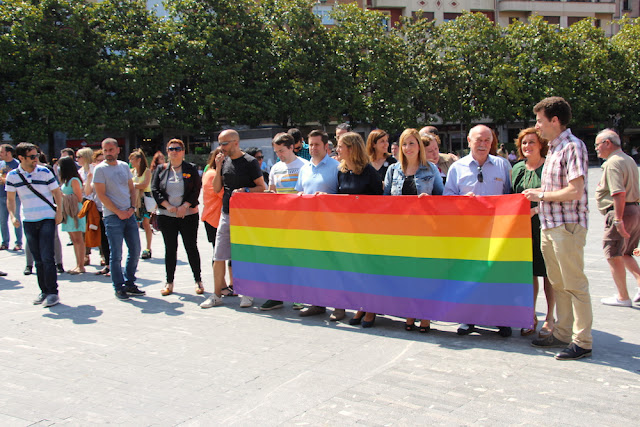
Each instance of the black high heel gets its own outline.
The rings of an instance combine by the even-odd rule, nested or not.
[[[362,320],[366,314],[367,313],[363,313],[362,316],[361,316],[357,318],[355,316],[349,320],[349,325],[357,325],[361,324]]]
[[[363,328],[369,328],[373,327],[376,319],[375,314],[374,317],[372,321],[368,321],[362,320],[362,322],[361,323]]]

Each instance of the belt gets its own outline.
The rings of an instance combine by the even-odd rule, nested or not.
[[[625,206],[630,206],[634,205],[637,206],[640,204],[637,202],[627,202],[626,201]],[[615,210],[614,209],[613,205],[608,208],[607,208],[605,212],[609,212],[613,210]]]

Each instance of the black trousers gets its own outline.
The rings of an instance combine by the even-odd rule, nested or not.
[[[180,218],[176,218],[163,215],[158,215],[158,221],[165,245],[165,257],[166,277],[167,283],[173,283],[174,279],[177,260],[178,234],[182,236],[183,245],[187,254],[188,260],[196,282],[201,282],[201,264],[200,255],[197,246],[197,238],[199,222],[199,214],[193,214]]]

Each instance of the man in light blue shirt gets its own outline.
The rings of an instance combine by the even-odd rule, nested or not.
[[[489,155],[493,138],[491,129],[483,125],[477,125],[470,130],[467,138],[470,148],[470,154],[455,162],[449,170],[443,195],[470,195],[481,196],[511,194],[511,166],[508,161],[498,156]]]
[[[443,195],[456,195],[479,196],[511,194],[511,165],[506,159],[489,154],[493,139],[491,129],[483,125],[477,125],[470,130],[467,138],[470,148],[470,154],[455,162],[449,169]],[[469,324],[461,324],[457,331],[457,335],[467,335],[475,331],[475,325]],[[511,327],[498,326],[499,334],[504,337],[509,337],[512,333]]]
[[[296,186],[296,190],[303,193],[312,195],[320,192],[322,193],[333,194],[337,193],[338,187],[338,181],[337,179],[339,162],[331,157],[327,154],[328,135],[324,132],[319,130],[314,130],[308,135],[309,149],[311,157],[310,162],[303,166],[300,170]],[[311,305],[300,311],[300,316],[305,317],[322,314],[326,312],[326,307],[321,306]],[[345,310],[340,308],[335,308],[329,319],[335,321],[342,320],[345,316]]]
[[[300,170],[298,176],[298,180],[295,187],[296,191],[306,194],[313,194],[320,192],[331,194],[336,194],[338,187],[338,183],[337,179],[339,162],[327,155],[326,145],[328,144],[328,134],[319,130],[313,130],[308,136],[310,154],[311,158],[310,162],[303,166]]]

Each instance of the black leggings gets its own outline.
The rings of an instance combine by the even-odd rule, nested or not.
[[[196,282],[201,282],[201,266],[200,255],[197,246],[197,238],[199,222],[199,214],[193,214],[180,218],[171,217],[164,215],[158,215],[158,222],[165,244],[165,257],[166,277],[167,283],[173,283],[177,260],[178,238],[178,233],[181,234],[183,243],[194,278]]]

